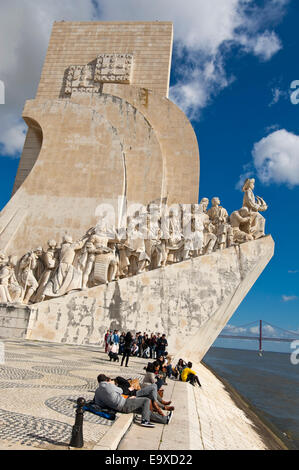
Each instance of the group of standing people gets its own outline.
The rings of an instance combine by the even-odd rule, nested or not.
[[[129,357],[132,356],[147,358],[158,358],[162,355],[163,356],[167,355],[167,349],[168,343],[165,334],[156,333],[158,334],[151,333],[150,335],[145,332],[144,333],[138,332],[134,335],[130,332],[123,332],[120,334],[118,330],[110,331],[112,330],[107,330],[104,339],[105,347],[105,351],[109,356],[111,361],[118,361],[118,355],[122,355],[122,361],[121,366],[125,362],[126,367],[128,365]]]

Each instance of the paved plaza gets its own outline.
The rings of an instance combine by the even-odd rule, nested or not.
[[[119,363],[110,362],[107,356],[100,347],[67,345],[19,340],[4,340],[4,361],[0,366],[0,387],[2,391],[0,411],[0,449],[45,450],[67,450],[70,442],[77,398],[81,396],[88,400],[93,398],[97,383],[97,375],[102,372],[112,377],[120,375],[126,378],[142,378],[147,360],[134,357],[129,359],[129,367],[121,367]],[[84,412],[84,450],[95,450],[227,450],[240,449],[257,450],[281,448],[279,443],[254,414],[250,414],[242,402],[236,402],[220,380],[204,366],[200,364],[195,367],[203,387],[193,387],[189,384],[169,379],[164,395],[176,408],[170,425],[157,424],[153,429],[143,428],[132,422],[132,414],[128,415],[117,413],[116,421],[109,421],[88,412]]]
[[[88,400],[93,398],[97,383],[97,374],[102,373],[114,376],[121,375],[126,378],[135,377],[141,378],[144,365],[146,361],[136,358],[131,358],[128,369],[109,362],[106,355],[97,347],[60,345],[48,343],[28,342],[20,340],[5,340],[4,345],[5,363],[0,365],[0,386],[2,393],[0,412],[0,448],[14,448],[18,446],[27,446],[43,449],[65,449],[69,444],[74,423],[76,400],[81,396]],[[101,440],[114,423],[91,413],[85,411],[84,418],[84,448],[91,449]]]

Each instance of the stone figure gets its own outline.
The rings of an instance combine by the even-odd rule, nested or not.
[[[18,276],[19,274],[19,281],[22,287],[23,291],[23,303],[28,304],[28,303],[38,289],[38,282],[34,274],[35,271],[38,267],[38,263],[39,257],[41,253],[41,249],[39,248],[33,251],[29,252],[22,257],[19,263]]]
[[[199,204],[199,212],[206,213],[207,213],[207,208],[209,204],[209,199],[205,197],[203,198],[202,198]]]
[[[249,209],[247,207],[243,207],[238,210],[233,212],[230,216],[230,221],[233,233],[233,243],[242,243],[253,239],[253,236],[249,233],[241,229],[241,226],[249,226],[251,218]]]
[[[165,264],[167,259],[166,252],[166,243],[165,239],[162,239],[161,222],[160,206],[153,203],[148,205],[148,211],[146,221],[146,232],[145,247],[147,255],[151,260],[151,268],[158,268]]]
[[[116,248],[118,255],[118,270],[117,277],[120,278],[126,277],[128,274],[130,262],[129,259],[129,255],[128,251],[129,251],[125,243],[125,240],[123,240],[116,244]]]
[[[209,199],[205,197],[200,200],[199,205],[193,205],[194,216],[195,218],[195,224],[198,230],[203,230],[203,245],[200,254],[209,254],[215,249],[217,241],[217,237],[215,234],[216,229],[214,225],[211,221],[207,210],[209,203]]]
[[[144,271],[145,267],[149,265],[151,260],[147,254],[145,248],[145,242],[144,231],[138,222],[131,234],[131,238],[126,241],[126,245],[128,249],[128,255],[130,263],[129,268],[129,275],[139,274]]]
[[[21,303],[22,297],[22,288],[19,284],[15,273],[15,269],[17,265],[17,256],[9,256],[6,264],[2,264],[0,268],[0,302],[7,303]]]
[[[180,261],[181,256],[181,252],[183,248],[184,244],[182,229],[181,218],[181,210],[179,206],[180,205],[176,205],[171,207],[169,211],[169,237],[166,242],[167,258],[167,263],[170,264]]]
[[[217,237],[215,234],[215,226],[209,221],[211,220],[206,220],[204,223],[204,243],[203,254],[209,254],[213,252],[216,246],[217,241]]]
[[[213,197],[211,203],[212,201],[212,207],[208,210],[208,214],[211,221],[215,228],[215,234],[217,238],[217,248],[222,250],[222,249],[226,248],[227,244],[228,228],[229,227],[228,220],[228,214],[225,208],[220,205],[220,199],[217,197]]]
[[[108,247],[109,239],[100,235],[94,234],[90,238],[86,243],[82,254],[86,257],[84,263],[81,256],[81,263],[83,267],[82,288],[85,289],[89,286],[89,287],[108,282],[114,279],[116,269],[115,254],[114,249]]]
[[[216,227],[221,224],[227,223],[228,221],[228,214],[226,210],[226,209],[221,206],[220,205],[220,201],[219,197],[213,197],[211,201],[212,205],[212,206],[207,212],[211,221]]]
[[[34,276],[39,283],[45,269],[43,258],[44,253],[42,247],[38,247],[34,252],[36,257],[36,266],[33,271]]]
[[[73,242],[72,237],[68,235],[64,236],[59,255],[59,263],[57,269],[54,274],[52,279],[49,280],[44,291],[44,296],[49,298],[61,296],[73,290],[80,289],[82,282],[82,271],[73,265],[75,258],[76,252],[82,249],[86,241],[91,236],[88,231],[87,234],[80,240],[76,242]]]
[[[8,260],[8,258],[5,252],[1,251],[0,252],[0,268],[6,265]]]
[[[44,291],[48,282],[53,275],[58,264],[58,257],[57,242],[54,240],[47,241],[48,247],[46,251],[43,255],[44,270],[39,280],[39,286],[36,293],[34,297],[34,302],[40,302],[44,300],[45,296]]]
[[[266,211],[268,207],[264,200],[260,196],[255,197],[253,192],[255,185],[255,179],[247,178],[243,186],[242,191],[244,192],[243,203],[243,207],[247,207],[249,211],[250,217],[250,232],[255,240],[265,235],[265,218],[259,213]]]
[[[8,260],[8,262],[7,266],[10,271],[10,275],[9,280],[8,289],[13,303],[20,303],[22,298],[22,288],[19,283],[16,276],[16,268],[18,263],[17,256],[10,256]]]
[[[194,215],[191,219],[191,231],[184,237],[183,260],[185,260],[191,257],[194,257],[199,255],[202,251],[204,239],[203,231],[203,225],[201,226],[202,230],[197,230],[196,227],[196,223]]]
[[[11,274],[11,272],[7,264],[4,264],[2,259],[0,267],[0,303],[11,303],[12,301],[9,291],[8,287]]]

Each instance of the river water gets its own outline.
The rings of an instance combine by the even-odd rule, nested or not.
[[[274,425],[289,448],[299,449],[299,365],[292,365],[290,358],[290,354],[274,352],[264,352],[262,357],[259,357],[257,351],[212,347],[202,361],[213,369],[219,376],[225,379],[248,401],[259,411],[265,420]]]

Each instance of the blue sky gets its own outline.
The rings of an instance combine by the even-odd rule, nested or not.
[[[171,77],[171,97],[190,117],[198,139],[201,160],[200,197],[219,196],[229,213],[242,206],[242,193],[238,187],[239,179],[248,175],[256,178],[256,193],[267,201],[269,208],[266,214],[266,231],[272,235],[276,245],[275,256],[244,300],[231,320],[229,325],[240,325],[260,319],[284,328],[299,331],[299,252],[297,244],[299,226],[298,217],[299,169],[299,105],[291,104],[290,87],[292,81],[299,80],[298,41],[299,3],[295,0],[270,0],[264,1],[224,0],[191,0],[183,5],[177,0],[166,0],[147,2],[143,0],[67,0],[63,3],[56,0],[49,4],[43,0],[39,2],[37,12],[33,0],[13,0],[1,7],[0,30],[0,78],[6,85],[6,105],[0,105],[0,165],[1,171],[0,210],[9,200],[18,164],[25,128],[20,118],[25,99],[34,98],[53,20],[169,20],[174,22],[174,50]],[[15,14],[18,9],[23,19],[15,26]],[[228,345],[237,346],[237,342],[226,341]]]

